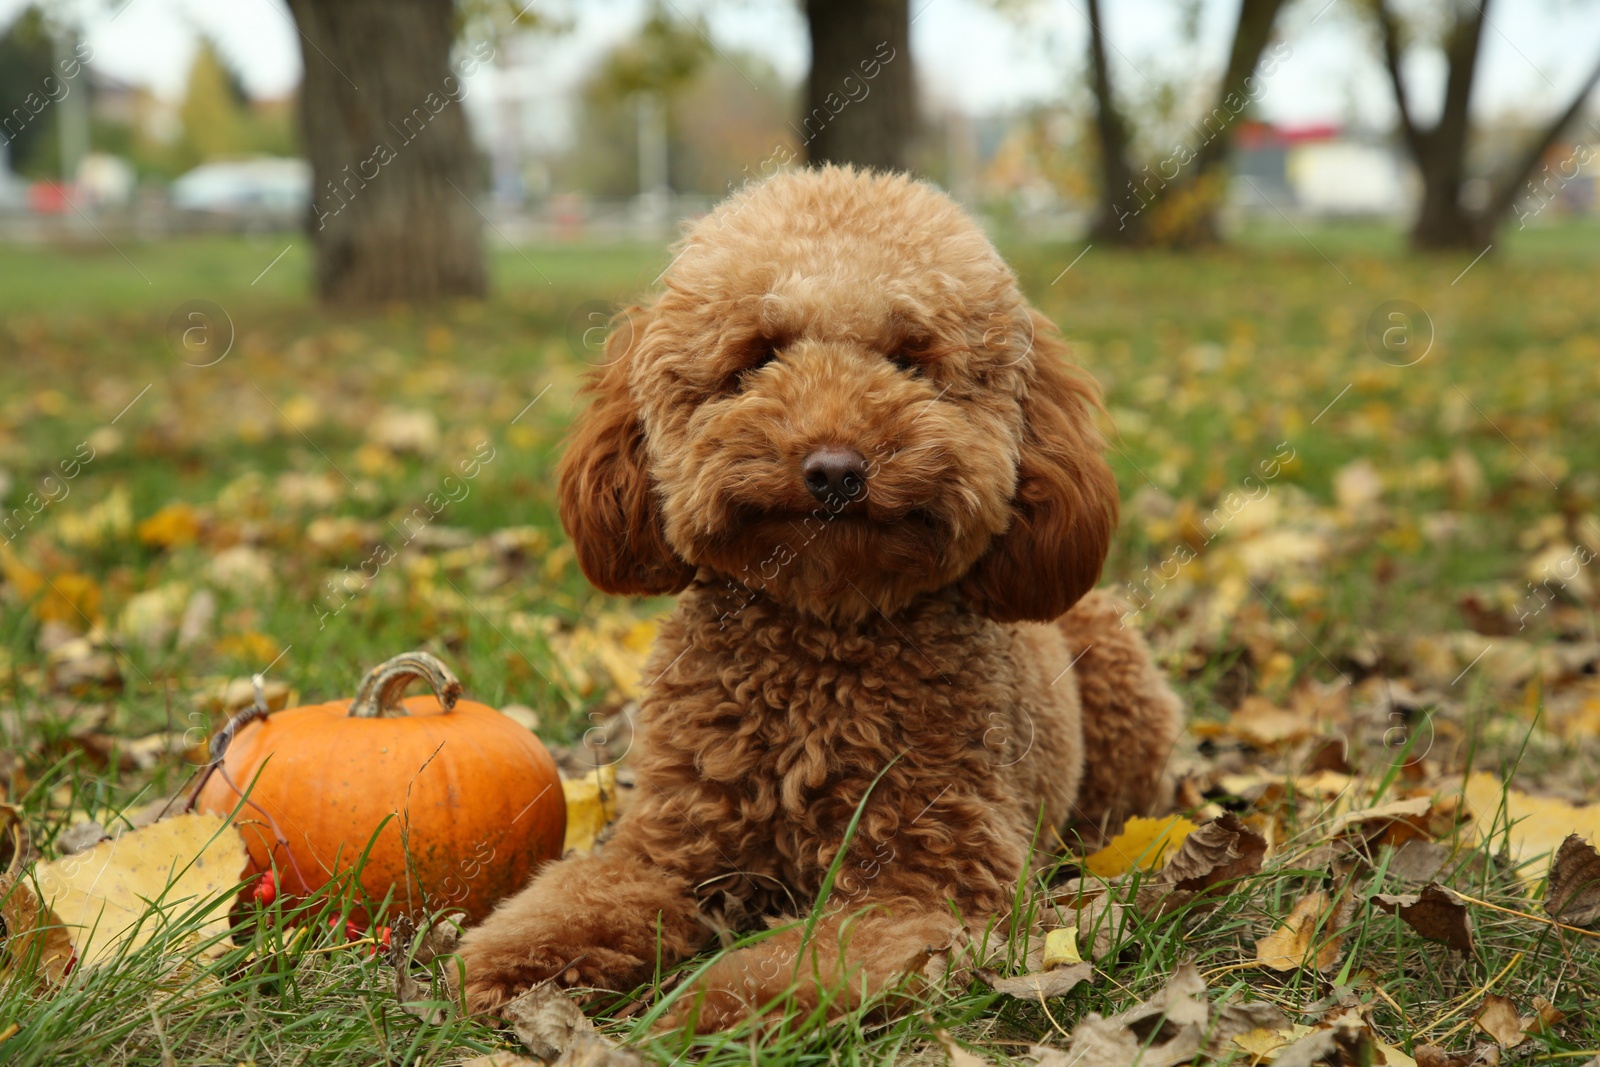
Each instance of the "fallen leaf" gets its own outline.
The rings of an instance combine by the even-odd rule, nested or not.
[[[1346,812],[1334,819],[1328,830],[1329,837],[1343,833],[1354,827],[1358,827],[1368,834],[1386,829],[1393,824],[1427,816],[1433,804],[1432,798],[1416,797],[1398,800],[1365,809]]]
[[[1046,997],[1064,996],[1078,985],[1093,978],[1093,968],[1085,962],[1073,965],[1054,968],[1013,977],[1001,977],[992,971],[981,970],[977,973],[981,980],[997,992],[1014,997],[1036,1000]]]
[[[1111,879],[1135,869],[1158,870],[1189,834],[1198,828],[1193,822],[1179,815],[1161,819],[1130,817],[1121,831],[1104,848],[1086,857],[1083,867],[1100,878]]]
[[[1600,803],[1577,806],[1555,798],[1537,797],[1504,787],[1497,778],[1485,771],[1470,775],[1463,784],[1462,792],[1473,821],[1473,829],[1479,841],[1505,839],[1512,863],[1519,867],[1519,876],[1532,882],[1544,877],[1548,870],[1548,860],[1541,861],[1542,856],[1554,857],[1565,840],[1575,833],[1592,840],[1600,840]]]
[[[555,1060],[574,1046],[582,1035],[596,1035],[592,1024],[565,991],[548,982],[534,987],[527,992],[501,1006],[497,1013],[511,1025],[515,1034],[535,1057],[548,1061]]]
[[[473,1058],[465,1062],[461,1067],[543,1067],[540,1061],[508,1052],[500,1051]]]
[[[1213,1059],[1226,1059],[1224,1052],[1230,1042],[1245,1047],[1239,1040],[1241,1036],[1264,1033],[1276,1035],[1291,1032],[1291,1025],[1284,1013],[1273,1004],[1263,1001],[1224,1004],[1217,1010],[1211,1023],[1208,1049]],[[1293,1035],[1284,1041],[1291,1040],[1299,1035]]]
[[[1328,930],[1332,920],[1327,893],[1317,890],[1300,899],[1282,925],[1257,942],[1256,963],[1280,971],[1292,971],[1308,964],[1320,970],[1329,968],[1339,960],[1342,938]]]
[[[1534,996],[1533,1001],[1535,1015],[1522,1018],[1522,1029],[1531,1034],[1543,1034],[1552,1030],[1566,1019],[1566,1013],[1556,1008],[1551,1002],[1540,996]]]
[[[419,935],[409,916],[401,915],[394,921],[386,958],[395,972],[396,1001],[401,1010],[435,1026],[441,1023],[449,1016],[450,999],[434,995],[434,979],[439,973],[432,965],[436,960],[453,954],[462,934],[465,913],[457,912],[441,916],[427,923]],[[458,976],[457,971],[447,968],[443,975],[447,989],[453,990]]]
[[[1527,1037],[1522,1028],[1521,1017],[1510,998],[1491,993],[1486,995],[1473,1017],[1474,1024],[1504,1049],[1510,1049],[1522,1043]]]
[[[1199,892],[1221,883],[1234,881],[1258,872],[1266,851],[1266,839],[1247,826],[1235,814],[1227,813],[1206,823],[1184,838],[1181,846],[1164,867],[1163,877],[1180,889]]]
[[[65,857],[88,850],[108,838],[105,828],[97,821],[83,821],[74,824],[57,835],[53,843],[54,849],[58,856]]]
[[[1357,1013],[1350,1011],[1333,1020],[1331,1026],[1313,1031],[1277,1052],[1272,1061],[1275,1067],[1369,1067],[1376,1062],[1378,1051],[1375,1039],[1370,1030]]]
[[[1314,735],[1315,729],[1313,721],[1307,716],[1278,707],[1262,697],[1252,696],[1246,698],[1231,715],[1226,727],[1229,732],[1253,747],[1264,750],[1278,749],[1293,745]]]
[[[562,780],[567,807],[566,835],[562,852],[572,851],[588,852],[593,850],[599,836],[616,814],[616,780],[615,767],[609,765],[596,768],[580,778]]]
[[[1450,849],[1432,842],[1414,838],[1401,843],[1395,851],[1386,869],[1389,876],[1404,882],[1420,884],[1435,881],[1451,857]]]
[[[188,503],[178,502],[169,504],[138,524],[137,533],[139,540],[148,547],[168,549],[194,543],[198,538],[201,528],[201,518],[196,509]]]
[[[1382,1056],[1385,1067],[1417,1067],[1416,1060],[1406,1054],[1399,1048],[1389,1044],[1374,1035],[1373,1043]]]
[[[934,1031],[934,1036],[945,1052],[948,1067],[987,1067],[986,1061],[962,1047],[950,1036],[947,1030],[940,1028]]]
[[[1125,1067],[1136,1062],[1143,1067],[1172,1067],[1193,1060],[1200,1052],[1209,1017],[1208,1004],[1194,998],[1205,993],[1205,983],[1193,964],[1185,963],[1178,968],[1160,993],[1132,1009],[1107,1018],[1091,1011],[1073,1031],[1070,1045],[1060,1062],[1078,1067]]]
[[[124,949],[133,950],[148,942],[162,924],[151,913],[153,904],[163,905],[170,917],[187,916],[197,938],[209,941],[228,932],[228,913],[236,898],[231,891],[241,879],[246,863],[244,840],[222,816],[196,813],[178,815],[101,843],[86,852],[37,865],[34,876],[50,914],[63,926],[81,965],[90,967]],[[204,907],[197,917],[192,910]]]
[[[1415,1047],[1415,1059],[1418,1067],[1498,1067],[1500,1060],[1500,1049],[1496,1045],[1482,1044],[1467,1052],[1450,1052],[1436,1046],[1424,1044]]]
[[[1578,834],[1574,833],[1565,838],[1549,870],[1549,881],[1544,903],[1545,912],[1559,921],[1576,926],[1586,926],[1600,919],[1600,851]]]
[[[1375,894],[1371,899],[1380,908],[1399,917],[1423,937],[1444,944],[1461,953],[1471,954],[1474,944],[1468,908],[1452,892],[1436,883],[1430,883],[1418,894]]]
[[[1051,930],[1046,934],[1043,959],[1044,968],[1049,969],[1064,965],[1084,962],[1077,943],[1077,926]]]
[[[20,967],[27,973],[40,972],[50,982],[60,982],[70,971],[74,958],[73,944],[66,933],[41,907],[31,886],[12,872],[0,874],[0,919],[8,935],[0,941],[0,977],[7,977]]]

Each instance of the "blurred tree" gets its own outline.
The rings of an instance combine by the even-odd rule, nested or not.
[[[684,186],[672,179],[679,145],[675,143],[684,125],[675,114],[677,100],[700,75],[711,52],[704,25],[671,18],[659,3],[653,5],[637,33],[608,52],[580,89],[580,134],[573,161],[581,175],[578,186],[609,197],[651,193]]]
[[[324,301],[369,303],[484,295],[488,286],[480,214],[470,198],[481,186],[479,158],[470,139],[461,100],[465,90],[450,62],[459,13],[452,0],[288,0],[299,31],[304,71],[300,107],[303,136],[314,177],[311,232],[315,250],[317,290]]]
[[[56,135],[56,100],[68,92],[87,92],[88,79],[81,69],[76,78],[66,79],[57,68],[55,48],[43,9],[32,5],[16,17],[0,38],[0,98],[6,109],[0,113],[0,144],[5,144],[11,168],[20,174],[55,177],[59,172],[59,148]]]
[[[189,74],[185,96],[178,112],[184,132],[180,155],[189,166],[207,160],[244,154],[249,146],[249,99],[236,72],[230,69],[210,40],[202,38]]]
[[[641,187],[637,99],[641,91],[655,94],[664,105],[668,146],[668,183],[674,191],[720,195],[757,170],[750,161],[770,158],[781,145],[785,159],[795,155],[792,134],[786,125],[791,101],[772,65],[754,55],[731,53],[726,64],[707,62],[712,52],[700,27],[666,19],[656,12],[645,21],[636,35],[606,54],[580,89],[576,142],[563,167],[565,184],[599,195],[620,198],[648,191]]]
[[[909,45],[910,19],[907,0],[804,0],[811,45],[811,64],[806,83],[805,108],[798,125],[810,163],[838,162],[883,169],[907,170],[916,126],[915,91]]]
[[[1369,0],[1378,28],[1382,54],[1394,94],[1402,139],[1422,179],[1422,199],[1411,232],[1411,245],[1418,250],[1463,249],[1476,250],[1492,242],[1496,230],[1524,192],[1530,178],[1563,130],[1573,121],[1600,80],[1600,62],[1593,68],[1567,107],[1552,119],[1501,173],[1480,205],[1470,205],[1463,194],[1468,179],[1467,156],[1471,131],[1469,107],[1490,0],[1447,0],[1441,46],[1447,67],[1444,97],[1437,120],[1429,127],[1418,122],[1401,67],[1407,47],[1422,35],[1416,25],[1404,22],[1387,0]]]
[[[1090,80],[1100,160],[1099,204],[1091,232],[1093,241],[1115,244],[1191,247],[1216,243],[1221,238],[1216,215],[1226,188],[1225,165],[1231,152],[1233,128],[1260,93],[1262,83],[1254,77],[1258,66],[1276,65],[1276,56],[1262,60],[1279,13],[1287,0],[1241,0],[1226,66],[1211,109],[1191,125],[1192,136],[1183,136],[1168,155],[1137,170],[1131,156],[1132,128],[1117,104],[1106,53],[1107,43],[1099,0],[1088,0]],[[1197,15],[1192,4],[1186,13],[1191,22]]]

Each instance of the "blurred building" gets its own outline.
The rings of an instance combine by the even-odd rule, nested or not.
[[[1243,211],[1288,211],[1320,217],[1400,217],[1408,212],[1413,198],[1408,161],[1386,136],[1353,132],[1336,125],[1277,126],[1259,122],[1245,122],[1235,132],[1230,202]]]

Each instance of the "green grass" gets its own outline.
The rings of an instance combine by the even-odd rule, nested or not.
[[[0,469],[9,474],[8,516],[87,440],[96,456],[7,546],[0,642],[0,774],[45,852],[72,821],[115,816],[182,787],[192,768],[180,756],[125,770],[81,744],[84,718],[105,716],[92,732],[126,740],[218,721],[198,701],[210,680],[270,669],[303,703],[348,693],[366,668],[404,648],[430,647],[457,668],[476,699],[534,707],[547,739],[568,744],[626,697],[572,635],[608,634],[665,606],[600,597],[578,575],[555,518],[553,460],[576,401],[589,313],[642,292],[671,257],[663,248],[569,246],[495,251],[496,294],[487,302],[351,316],[306,301],[306,241],[287,238],[0,249]],[[1600,306],[1592,297],[1600,247],[1593,225],[1515,233],[1485,259],[1405,257],[1392,235],[1369,229],[1252,229],[1240,247],[1190,257],[1124,254],[1082,246],[1006,245],[1025,287],[1104,386],[1125,515],[1106,581],[1127,591],[1186,543],[1198,553],[1179,580],[1154,591],[1141,621],[1200,721],[1223,725],[1245,692],[1284,702],[1313,682],[1392,677],[1429,691],[1433,772],[1458,774],[1470,758],[1525,791],[1595,797],[1600,774],[1596,737],[1562,725],[1589,685],[1581,676],[1534,682],[1478,668],[1452,683],[1414,643],[1469,627],[1463,597],[1516,605],[1538,552],[1583,537],[1600,499]],[[1519,917],[1477,909],[1478,954],[1462,960],[1358,900],[1392,888],[1375,867],[1306,862],[1330,814],[1311,801],[1282,805],[1283,839],[1273,861],[1205,914],[1192,907],[1124,928],[1096,980],[1045,1006],[1003,998],[976,982],[885,1014],[851,1015],[831,1026],[799,1019],[761,1045],[761,1063],[943,1062],[935,1028],[1001,1062],[1040,1042],[1058,1044],[1087,1011],[1118,1012],[1158,990],[1182,959],[1198,963],[1218,998],[1245,990],[1294,1011],[1349,990],[1384,1038],[1409,1049],[1420,1035],[1464,1046],[1473,999],[1490,982],[1526,1012],[1535,994],[1571,1011],[1600,993],[1595,943]],[[428,1024],[398,1009],[383,961],[316,941],[285,952],[282,919],[247,923],[219,961],[175,970],[156,945],[49,992],[15,979],[0,986],[0,1063],[163,1061],[260,1063],[456,1062],[512,1040],[474,1020]],[[365,559],[364,538],[385,537],[483,442],[495,455],[433,525],[464,531],[465,549],[407,548],[341,611],[319,622],[329,579]],[[1340,965],[1331,976],[1246,969],[1255,941],[1313,888],[1353,894]],[[119,686],[60,691],[37,641],[52,611],[72,627],[116,634]],[[126,607],[142,591],[215,592],[217,615],[193,644],[133,634]],[[1398,299],[1420,306],[1433,322],[1433,348],[1413,367],[1380,361],[1363,336],[1375,308]],[[166,329],[175,308],[200,299],[221,306],[232,323],[233,347],[212,367],[181,362]],[[1576,584],[1503,641],[1556,650],[1593,637],[1595,603]],[[1458,889],[1518,911],[1539,911],[1492,841],[1460,845]],[[1355,712],[1319,724],[1350,741],[1350,762],[1367,783],[1394,777],[1382,729]],[[1194,531],[1284,441],[1296,456],[1212,543]],[[1186,750],[1191,765],[1293,772],[1305,748],[1261,755],[1225,738]],[[666,1064],[686,1052],[681,1038],[648,1034],[657,1007],[608,1023],[629,996],[599,1007],[603,1028]],[[371,435],[387,409],[432,412],[440,440],[416,453],[379,447]],[[198,541],[167,548],[143,542],[137,525],[175,502],[192,506],[203,523]],[[1600,1047],[1600,1017],[1576,1018],[1531,1047],[1545,1057]],[[18,589],[17,565],[89,591],[53,608]],[[695,1038],[688,1059],[751,1063],[753,1037]],[[1368,464],[1382,487],[1377,511],[1363,517],[1335,488]],[[499,552],[487,539],[510,526],[536,530],[524,556]],[[1208,782],[1208,801],[1244,812],[1273,812]],[[1014,967],[1027,945],[1001,936],[991,963]],[[124,499],[130,521],[92,526]],[[327,519],[373,524],[352,535]],[[1458,474],[1467,455],[1482,484]]]

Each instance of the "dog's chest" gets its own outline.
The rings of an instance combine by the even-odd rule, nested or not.
[[[701,782],[724,784],[739,813],[750,819],[810,817],[840,802],[854,804],[863,788],[893,760],[933,773],[956,771],[967,753],[979,749],[1014,699],[1010,642],[1003,628],[937,601],[848,630],[791,614],[764,603],[754,604],[733,621],[706,613],[692,595],[685,597],[657,657],[674,656],[646,700],[651,734],[660,759],[691,762]]]

